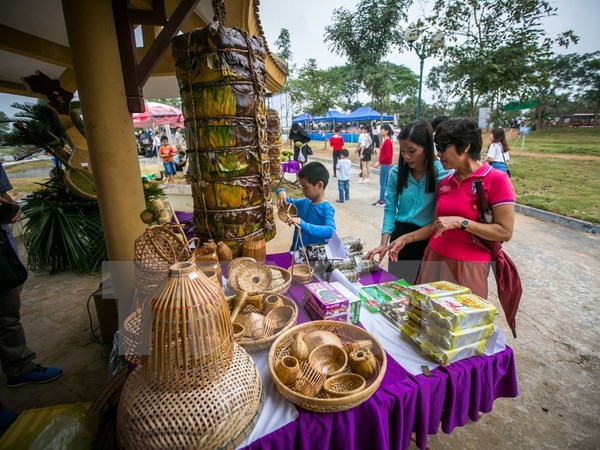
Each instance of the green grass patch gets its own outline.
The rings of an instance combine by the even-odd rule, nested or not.
[[[10,181],[14,189],[8,193],[14,198],[20,199],[37,190],[41,187],[40,184],[45,182],[50,178],[46,177],[37,177],[31,178],[11,178]]]
[[[533,152],[559,154],[586,155],[600,156],[600,128],[560,128],[556,129],[529,133],[525,138],[524,152]],[[509,136],[509,144],[513,150],[521,151],[521,140],[514,141],[514,135]]]
[[[595,223],[600,223],[600,202],[598,202],[598,194],[600,186],[597,175],[600,171],[600,161],[581,161],[565,159],[537,158],[522,156],[511,157],[510,167],[513,184],[517,193],[517,203],[530,206],[555,213]]]
[[[20,172],[27,170],[42,168],[48,168],[49,171],[54,167],[51,160],[31,160],[33,161],[28,161],[18,164],[7,166],[4,167],[7,174],[13,173]]]

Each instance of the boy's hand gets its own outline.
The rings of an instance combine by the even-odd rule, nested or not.
[[[277,196],[277,204],[278,208],[284,208],[287,204],[287,196],[285,191],[281,191]]]
[[[285,222],[290,226],[295,226],[299,228],[300,226],[301,219],[298,217],[288,217],[288,220]]]

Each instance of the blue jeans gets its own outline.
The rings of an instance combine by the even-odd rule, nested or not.
[[[384,203],[385,199],[385,195],[389,173],[392,167],[392,165],[381,165],[379,169],[380,170],[379,174],[380,180],[380,188],[379,201]]]
[[[338,180],[338,186],[339,200],[340,202],[344,202],[344,200],[348,200],[350,199],[349,192],[350,181],[348,180]]]
[[[167,162],[163,161],[163,165],[165,172],[166,175],[175,175],[176,173],[176,164],[173,162]]]
[[[493,162],[489,164],[496,169],[506,173],[507,171],[507,167],[505,163],[503,162]]]

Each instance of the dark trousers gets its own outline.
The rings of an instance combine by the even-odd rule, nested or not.
[[[339,161],[340,157],[341,151],[333,151],[333,175],[336,176],[337,172],[337,162]]]
[[[6,292],[0,292],[0,361],[3,371],[7,377],[16,377],[29,372],[36,366],[32,362],[36,355],[27,347],[26,342],[25,333],[20,321],[20,308],[21,304],[20,295],[22,289],[22,285]]]
[[[398,255],[398,261],[388,261],[388,271],[397,277],[405,279],[410,284],[415,284],[423,256],[429,240],[425,240],[407,244]],[[402,235],[418,230],[421,226],[409,223],[396,222],[395,227],[390,237],[390,243]]]

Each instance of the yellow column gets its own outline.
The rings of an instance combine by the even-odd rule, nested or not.
[[[145,207],[132,119],[127,107],[118,46],[111,4],[111,0],[82,1],[78,0],[62,0],[62,4],[85,126],[85,131],[95,180],[108,254],[111,261],[132,261],[134,254],[134,241],[145,229],[138,215]],[[113,270],[113,282],[120,284],[117,278],[131,286],[133,271],[126,274],[117,274]]]

